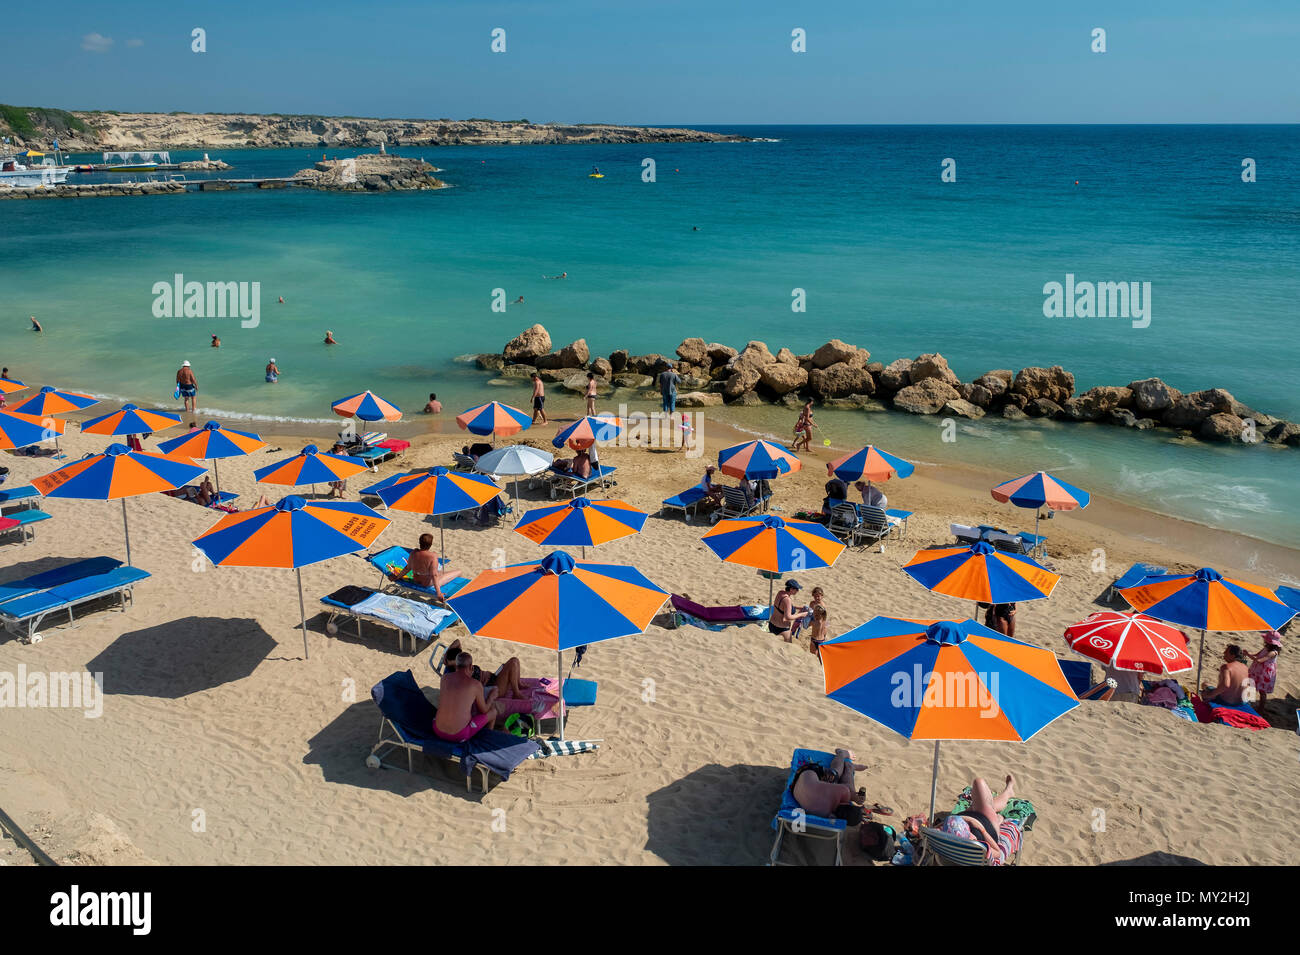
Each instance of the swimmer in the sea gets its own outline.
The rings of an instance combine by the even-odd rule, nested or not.
[[[544,278],[554,280],[563,279],[567,278],[567,270],[558,275],[544,276]]]
[[[525,301],[524,296],[520,295],[513,304],[524,304]]]
[[[265,369],[265,379],[267,383],[274,383],[278,381],[279,371],[278,367],[274,358],[270,358]]]
[[[337,341],[333,338],[331,330],[327,330],[325,335],[324,344],[331,345],[337,344]]]
[[[36,320],[34,316],[29,316],[31,324],[31,330],[39,333],[43,332],[43,328],[40,323]]]
[[[279,296],[278,299],[278,303],[280,304],[284,304],[284,300],[283,296]]]
[[[221,347],[221,341],[217,334],[211,334],[211,347],[216,348]]]

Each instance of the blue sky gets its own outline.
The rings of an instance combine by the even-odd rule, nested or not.
[[[1153,0],[1114,2],[908,0],[904,3],[669,0],[582,2],[337,2],[333,0],[228,0],[219,4],[95,3],[73,0],[6,24],[0,36],[0,62],[6,64],[0,102],[82,109],[290,112],[395,117],[484,117],[544,121],[708,124],[783,123],[1097,123],[1300,122],[1300,4],[1293,0]],[[193,27],[207,30],[207,53],[190,52]],[[1091,53],[1091,31],[1106,29],[1107,53]],[[807,32],[807,53],[791,52],[791,29]],[[490,32],[505,28],[507,52],[492,54]]]

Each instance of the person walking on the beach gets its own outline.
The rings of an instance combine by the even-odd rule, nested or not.
[[[586,388],[586,414],[589,416],[595,416],[596,412],[596,406],[597,392],[598,388],[594,372],[588,372],[587,378],[588,380]]]
[[[274,358],[270,358],[265,369],[265,381],[268,383],[274,383],[278,381],[279,373],[278,367]]]
[[[813,424],[813,399],[808,399],[801,410],[794,429],[794,441],[792,447],[793,451],[810,450],[811,433]]]
[[[660,372],[658,382],[661,392],[662,410],[671,414],[675,413],[675,405],[677,398],[677,387],[681,379],[673,366],[669,363],[665,363],[664,370]]]
[[[539,414],[543,424],[549,423],[544,409],[545,395],[544,384],[539,374],[535,371],[532,375],[533,392],[532,390],[533,424],[537,421]]]
[[[31,330],[39,333],[43,332],[43,327],[36,319],[34,316],[29,316],[31,324]]]
[[[184,407],[187,412],[196,413],[196,405],[197,383],[189,361],[185,360],[176,375],[176,380],[181,396],[184,400]]]

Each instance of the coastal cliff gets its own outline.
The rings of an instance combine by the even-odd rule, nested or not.
[[[390,119],[269,114],[136,113],[56,110],[43,108],[0,106],[0,133],[10,136],[17,148],[46,148],[56,136],[65,151],[80,152],[101,150],[318,147],[341,148],[460,145],[538,145],[588,143],[665,143],[745,141],[743,137],[679,128],[658,128],[596,124],[534,124],[527,121],[424,119]]]

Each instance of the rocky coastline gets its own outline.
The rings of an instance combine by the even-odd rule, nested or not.
[[[445,188],[448,184],[431,175],[438,170],[431,164],[422,160],[383,154],[367,154],[350,159],[324,160],[294,174],[295,184],[324,191],[407,191]]]
[[[573,393],[585,394],[588,372],[594,372],[602,397],[621,389],[657,398],[655,376],[670,365],[681,377],[677,407],[778,404],[797,409],[809,397],[823,407],[857,409],[883,408],[911,414],[973,419],[997,417],[1012,421],[1040,418],[1069,422],[1091,422],[1141,430],[1166,429],[1184,437],[1216,442],[1300,446],[1300,425],[1251,409],[1220,387],[1184,393],[1153,376],[1120,386],[1097,386],[1076,395],[1074,375],[1060,366],[991,370],[969,382],[961,381],[941,354],[931,353],[884,363],[872,360],[869,350],[833,338],[810,354],[796,354],[784,347],[773,353],[764,342],[751,341],[742,349],[689,337],[676,346],[675,358],[660,354],[633,355],[618,349],[606,357],[593,357],[584,338],[554,350],[548,330],[536,323],[506,344],[501,352],[475,355],[475,365],[502,380],[530,378],[533,372]]]

